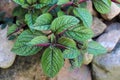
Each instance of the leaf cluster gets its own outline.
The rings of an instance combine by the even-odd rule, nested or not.
[[[41,62],[43,70],[46,75],[50,77],[54,77],[60,70],[64,65],[64,60],[68,58],[70,62],[72,67],[80,67],[83,63],[83,55],[86,53],[92,54],[95,56],[97,55],[106,53],[106,49],[98,43],[92,40],[93,34],[94,36],[93,32],[90,27],[91,27],[92,23],[92,17],[91,13],[87,10],[86,5],[86,1],[88,0],[12,0],[16,3],[20,5],[18,6],[14,9],[13,14],[16,18],[16,22],[9,27],[8,32],[8,36],[10,36],[16,33],[17,33],[17,36],[16,41],[12,49],[13,52],[18,55],[23,56],[28,56],[33,55],[44,49],[45,49],[42,55]],[[110,12],[111,0],[92,0],[94,6],[97,11],[102,14]]]

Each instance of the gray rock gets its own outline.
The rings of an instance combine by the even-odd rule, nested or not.
[[[109,25],[105,31],[105,33],[100,36],[97,40],[100,44],[104,46],[108,51],[109,52],[111,52],[113,50],[120,38],[120,23],[111,23],[113,24]]]
[[[97,40],[100,44],[106,48],[108,52],[111,52],[114,48],[119,40],[120,36],[120,34],[117,30],[113,30],[107,33],[105,33],[98,38]]]
[[[112,1],[111,8],[110,12],[106,14],[102,14],[102,17],[107,20],[111,20],[112,19],[118,15],[120,14],[120,7],[119,7],[114,3]]]
[[[108,32],[114,30],[118,30],[120,33],[120,23],[116,22],[117,23],[113,23],[109,25],[105,31],[106,32]]]
[[[45,76],[42,70],[40,62],[41,53],[37,54],[33,56],[22,57],[18,56],[15,61],[14,65],[8,69],[0,69],[0,80],[91,80],[91,74],[89,68],[86,66],[82,66],[81,68],[77,68],[73,70],[69,69],[69,66],[71,66],[67,63],[65,63],[65,65],[60,71],[56,77],[51,79],[51,78]]]
[[[102,55],[94,58],[93,62],[92,63],[92,70],[93,80],[120,80],[120,41],[119,43],[116,47],[111,53]]]
[[[104,31],[107,27],[106,24],[104,24],[101,20],[96,17],[94,17],[93,20],[93,25],[91,27],[94,33],[94,37],[98,36],[99,35],[104,32]]]
[[[6,29],[0,30],[0,68],[6,68],[10,67],[13,63],[15,59],[16,55],[15,54],[11,52],[11,48],[13,47],[13,42],[9,41],[8,42],[7,35],[7,27]]]

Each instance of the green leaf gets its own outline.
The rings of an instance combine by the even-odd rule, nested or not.
[[[109,12],[110,10],[111,4],[111,0],[93,0],[93,4],[94,4],[96,10],[101,13],[104,14]]]
[[[49,42],[47,37],[45,36],[38,36],[36,37],[29,42],[28,44],[30,45],[34,45],[47,43]]]
[[[7,25],[6,22],[5,24],[1,24],[1,29],[5,29]]]
[[[64,58],[73,59],[79,56],[80,52],[78,49],[66,49],[63,53]]]
[[[58,0],[57,5],[61,5],[69,2],[69,0]]]
[[[18,55],[25,56],[33,55],[34,54],[38,53],[41,49],[41,47],[32,46],[28,46],[27,43],[33,39],[34,37],[42,35],[40,32],[34,32],[33,34],[30,30],[26,30],[20,34],[15,43],[12,49],[12,53],[13,52]]]
[[[44,52],[42,56],[42,60],[41,61],[43,70],[46,75],[50,77],[54,77],[60,70],[62,67],[64,63],[64,61],[62,53],[60,49],[52,47],[48,47],[50,48],[47,48]]]
[[[7,35],[9,35],[16,31],[18,27],[16,26],[18,25],[14,24],[9,27],[8,28]]]
[[[12,15],[15,16],[19,17],[24,19],[24,17],[27,12],[28,11],[20,6],[18,6],[14,8],[13,13]]]
[[[96,56],[97,55],[106,53],[107,51],[103,46],[98,43],[94,41],[90,41],[88,44],[88,48],[87,49],[88,53],[93,54]]]
[[[78,26],[74,28],[67,31],[66,30],[66,35],[69,37],[78,41],[85,41],[92,38],[93,36],[93,31],[89,28],[81,26],[78,25]]]
[[[79,23],[79,20],[76,18],[72,16],[64,15],[65,16],[61,16],[55,19],[54,20],[51,25],[51,30],[57,34],[58,34],[71,27],[72,26],[73,26]]]
[[[20,5],[24,5],[25,4],[25,0],[13,0],[14,2]]]
[[[35,9],[40,9],[48,4],[35,4],[33,5]]]
[[[33,25],[37,17],[38,16],[34,13],[35,14],[29,13],[25,15],[25,20],[31,30],[33,29]]]
[[[60,11],[57,12],[58,17],[65,15],[65,13],[64,12],[60,10]]]
[[[48,30],[50,26],[50,22],[51,23],[53,18],[51,14],[50,13],[46,13],[41,15],[36,19],[36,21],[34,25],[33,29],[38,30]]]
[[[38,1],[36,0],[28,0],[26,1],[30,4],[32,4]]]
[[[92,16],[88,10],[83,8],[75,8],[73,11],[75,16],[79,17],[82,21],[84,25],[84,26],[89,27],[92,25]]]
[[[10,35],[8,38],[8,40],[15,40],[17,36],[15,35]]]
[[[58,43],[63,45],[69,48],[76,48],[76,44],[74,40],[69,38],[63,37],[61,37],[58,41]]]
[[[29,4],[26,4],[22,5],[22,8],[28,9],[29,8]]]
[[[32,14],[29,13],[25,15],[25,20],[27,23],[30,29],[33,27],[33,21]]]
[[[39,0],[40,3],[51,4],[52,5],[56,3],[57,3],[58,0]]]
[[[83,56],[84,55],[80,54],[79,55],[77,58],[73,59],[70,60],[72,70],[73,69],[76,67],[80,67],[82,65],[83,61]]]
[[[87,6],[87,2],[84,2],[78,5],[80,8],[86,8]]]

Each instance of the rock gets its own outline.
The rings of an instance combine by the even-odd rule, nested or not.
[[[104,46],[108,51],[109,52],[113,50],[120,38],[120,23],[111,23],[113,24],[109,25],[105,31],[105,33],[100,36],[97,40],[100,44]]]
[[[91,76],[90,71],[87,66],[82,66],[79,68],[73,69],[75,70],[70,70],[70,64],[69,63],[65,63],[65,65],[59,73],[57,77],[56,76],[56,80],[91,80]]]
[[[107,33],[105,33],[98,38],[97,40],[100,44],[106,48],[108,52],[111,52],[114,48],[119,40],[120,36],[120,32],[117,31],[117,30],[113,30]]]
[[[83,64],[87,65],[92,62],[93,58],[94,55],[92,54],[84,53]]]
[[[73,70],[72,70],[68,67],[70,67],[70,64],[69,63],[65,63],[65,66],[63,67],[55,78],[50,78],[45,76],[42,70],[40,62],[40,57],[41,57],[40,55],[42,54],[37,54],[33,56],[23,57],[18,56],[16,59],[16,60],[13,66],[8,69],[0,69],[0,80],[91,80],[91,76],[90,71],[87,66],[82,66],[81,68],[77,68]]]
[[[117,23],[113,23],[109,25],[105,31],[106,32],[108,32],[114,30],[118,30],[120,33],[120,23],[116,22]]]
[[[10,67],[13,63],[15,59],[16,55],[15,54],[11,52],[11,48],[13,47],[13,42],[12,41],[8,41],[7,36],[7,28],[6,28],[2,30],[0,28],[0,68],[6,68]]]
[[[119,42],[115,49],[110,53],[108,54],[100,55],[102,56],[95,57],[92,63],[92,70],[93,80],[120,80],[120,42]]]
[[[49,78],[45,76],[40,65],[40,54],[37,54],[33,56],[24,57],[20,57],[20,56],[16,58],[14,65],[12,66],[8,69],[0,69],[0,80],[49,80]]]
[[[91,0],[87,1],[87,8],[90,13],[94,16],[97,16],[97,12],[93,9],[93,5]]]
[[[112,19],[118,15],[120,14],[120,7],[119,7],[114,3],[112,1],[111,8],[110,12],[106,14],[102,14],[102,17],[107,20],[111,20]]]
[[[6,12],[6,17],[11,17],[12,16],[12,12],[13,10],[16,6],[16,4],[11,0],[0,0],[0,11],[2,11]]]
[[[104,24],[101,20],[96,17],[94,17],[93,20],[93,25],[91,27],[94,33],[94,37],[98,36],[99,35],[104,32],[104,31],[107,27],[106,24]]]

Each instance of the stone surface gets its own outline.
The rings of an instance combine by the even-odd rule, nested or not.
[[[94,55],[92,54],[84,53],[83,64],[87,65],[92,62],[93,58]]]
[[[106,27],[106,23],[105,25],[101,20],[96,17],[94,17],[93,20],[93,25],[91,27],[94,33],[94,37],[95,37],[101,34],[102,33],[103,33],[107,26]]]
[[[57,77],[56,76],[56,80],[92,80],[91,77],[90,71],[87,66],[84,66],[84,65],[79,68],[73,69],[75,70],[70,70],[70,64],[69,63],[65,63],[65,65],[59,73]]]
[[[97,40],[100,44],[106,48],[108,52],[111,52],[114,48],[119,40],[120,36],[119,32],[117,30],[113,30],[107,33],[105,33],[98,38]]]
[[[14,0],[0,0],[0,11],[2,11],[6,12],[6,17],[11,17],[12,16],[12,12],[14,8],[15,6],[16,8],[16,4],[12,1]]]
[[[40,54],[37,54],[33,56],[24,57],[20,57],[20,56],[16,58],[16,60],[13,66],[8,69],[0,69],[0,80],[91,80],[91,75],[89,70],[87,66],[83,66],[80,68],[78,68],[74,70],[70,70],[69,65],[70,67],[70,64],[66,62],[64,67],[61,70],[58,75],[54,78],[49,78],[45,76],[42,70],[40,63],[40,56],[41,58]]]
[[[120,14],[120,7],[119,7],[114,3],[112,1],[111,8],[110,12],[106,14],[102,14],[102,17],[107,20],[111,20],[112,19],[118,15]]]
[[[113,23],[109,25],[105,31],[106,32],[113,31],[111,30],[116,30],[120,32],[120,23],[116,22],[117,23]]]
[[[104,46],[108,51],[109,52],[113,50],[120,38],[120,23],[116,23],[118,22],[114,23],[113,23],[109,25],[105,31],[105,33],[100,36],[97,40],[100,44]]]
[[[25,57],[20,57],[20,56],[16,58],[14,65],[12,66],[8,69],[0,69],[0,80],[49,80],[49,78],[44,75],[40,66],[40,54],[37,54],[37,55]]]
[[[94,58],[94,59],[92,63],[92,68],[93,72],[92,70],[93,80],[120,80],[120,42],[119,42],[115,49],[110,53],[99,56]]]
[[[11,52],[11,49],[13,45],[13,42],[9,41],[8,42],[7,35],[7,27],[6,29],[0,30],[0,68],[6,68],[10,67],[13,63],[15,59],[16,55],[15,54]]]
[[[88,0],[87,3],[87,8],[90,13],[94,16],[97,16],[97,12],[93,9],[93,5],[91,0]]]

